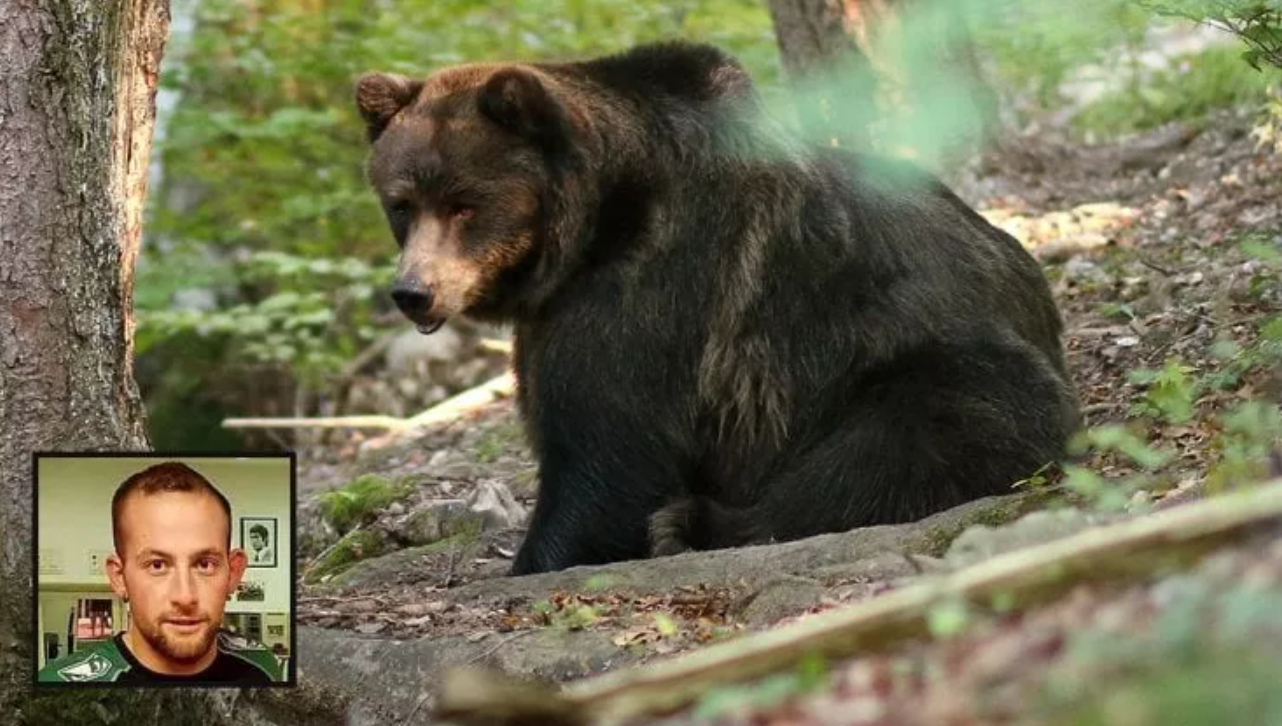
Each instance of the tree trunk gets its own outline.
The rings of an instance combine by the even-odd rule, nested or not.
[[[31,604],[32,452],[42,450],[146,450],[140,399],[132,375],[132,273],[139,242],[158,73],[168,25],[168,0],[6,0],[0,10],[0,160],[0,376],[0,574],[0,670],[6,698],[0,701],[0,712],[15,713],[11,699],[27,687],[34,662]]]
[[[827,93],[821,101],[829,128],[840,129],[856,148],[913,156],[948,156],[948,151],[991,136],[997,120],[997,99],[984,81],[969,33],[965,0],[769,0],[783,62],[791,80],[810,90],[817,78]],[[815,109],[814,91],[806,90],[800,99],[803,119],[824,113]],[[807,131],[815,133],[815,124],[807,123]]]
[[[867,149],[871,147],[869,128],[874,118],[872,103],[875,93],[875,76],[867,56],[860,49],[846,27],[846,11],[841,0],[769,0],[768,4],[784,68],[792,85],[799,115],[805,133],[817,143],[854,149]]]

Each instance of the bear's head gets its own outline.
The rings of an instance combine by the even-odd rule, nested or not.
[[[478,63],[445,68],[420,81],[389,73],[368,73],[357,82],[356,100],[372,143],[368,170],[402,254],[392,295],[400,309],[425,333],[434,331],[449,317],[462,314],[485,320],[506,320],[539,309],[584,262],[627,258],[619,253],[644,231],[655,188],[679,198],[678,185],[691,183],[691,159],[712,149],[710,131],[724,102],[755,98],[750,79],[730,57],[710,46],[670,43],[638,47],[626,53],[579,63]]]
[[[464,313],[485,319],[511,316],[524,272],[537,263],[536,246],[546,230],[550,190],[564,187],[553,161],[568,152],[576,126],[571,109],[553,93],[552,80],[533,68],[504,64],[475,64],[444,69],[422,81],[385,73],[365,74],[356,85],[356,100],[373,146],[368,171],[402,254],[392,295],[400,309],[426,334],[435,330],[449,317]]]

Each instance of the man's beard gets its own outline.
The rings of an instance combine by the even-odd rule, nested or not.
[[[163,620],[154,625],[139,623],[139,631],[150,646],[170,660],[180,663],[190,663],[198,660],[207,654],[217,633],[217,629],[204,622],[205,628],[195,635],[186,637],[171,637],[164,632]]]

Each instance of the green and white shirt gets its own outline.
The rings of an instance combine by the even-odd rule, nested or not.
[[[217,656],[211,665],[199,673],[180,676],[156,673],[139,662],[129,650],[121,633],[97,646],[49,662],[38,672],[38,682],[72,682],[141,684],[159,682],[265,684],[284,680],[278,660],[270,650],[226,631],[219,631],[216,640]]]

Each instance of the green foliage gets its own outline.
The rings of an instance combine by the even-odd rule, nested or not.
[[[1247,257],[1260,261],[1275,268],[1282,267],[1282,251],[1277,244],[1272,242],[1262,235],[1248,235],[1239,242],[1239,247]]]
[[[153,156],[165,171],[151,190],[143,251],[137,267],[138,355],[175,374],[144,381],[149,409],[180,409],[191,401],[181,381],[200,378],[209,390],[232,389],[244,375],[280,374],[309,394],[300,398],[312,407],[327,394],[344,364],[379,335],[395,251],[383,214],[364,179],[365,131],[353,103],[353,82],[363,71],[386,70],[422,76],[441,66],[465,61],[563,59],[621,50],[637,42],[677,36],[716,43],[737,54],[761,84],[767,99],[783,98],[773,31],[765,4],[753,0],[522,0],[501,4],[462,0],[333,0],[248,3],[238,0],[175,0],[174,12],[191,18],[190,31],[173,33],[162,69],[162,88],[177,95],[176,108],[164,118]],[[175,294],[195,288],[214,293],[216,310],[178,310]],[[202,438],[188,427],[176,445],[185,446]],[[199,355],[185,351],[192,340],[200,340]],[[173,433],[153,427],[153,436]]]
[[[1108,479],[1084,466],[1065,464],[1062,487],[1082,498],[1089,509],[1102,512],[1119,512],[1126,508],[1134,492],[1154,486],[1157,482],[1151,474],[1175,458],[1172,452],[1156,448],[1146,442],[1142,436],[1126,426],[1115,424],[1091,427],[1080,433],[1069,445],[1074,453],[1083,454],[1093,451],[1118,455],[1141,469],[1140,473],[1119,479]]]
[[[617,584],[619,580],[618,576],[608,573],[596,573],[585,580],[582,590],[590,592],[605,590]]]
[[[1053,477],[1057,470],[1057,466],[1055,462],[1051,462],[1038,468],[1035,472],[1025,479],[1020,480],[1012,484],[1013,488],[1023,488],[1034,491],[1042,490],[1049,486]]]
[[[974,618],[969,605],[964,599],[956,598],[950,598],[934,605],[927,612],[927,620],[928,630],[934,638],[942,640],[955,638],[965,633],[971,625]]]
[[[1271,88],[1270,96],[1262,110],[1260,122],[1253,128],[1252,133],[1261,147],[1270,148],[1276,153],[1282,154],[1282,83],[1278,87]]]
[[[999,76],[1014,86],[1031,93],[1043,108],[1056,108],[1062,103],[1058,88],[1078,66],[1100,61],[1106,52],[1120,46],[1133,48],[1138,47],[1152,21],[1152,15],[1137,6],[1133,0],[1083,0],[1074,3],[1072,13],[1067,15],[1062,0],[1024,0],[1019,2],[1003,4],[999,22],[994,22],[992,7],[983,3],[979,8],[987,22],[975,23],[977,41],[984,50],[992,54]]]
[[[1219,370],[1206,376],[1205,383],[1208,388],[1225,390],[1237,387],[1245,377],[1257,371],[1269,370],[1282,364],[1282,315],[1272,315],[1262,319],[1257,326],[1255,341],[1244,348],[1229,338],[1221,339],[1213,345],[1211,353],[1222,362]],[[1279,270],[1282,266],[1282,254],[1277,243],[1261,235],[1251,235],[1241,240],[1238,245],[1246,257],[1257,263],[1249,281],[1248,297],[1260,302],[1279,291]]]
[[[330,577],[344,572],[357,562],[382,554],[385,544],[383,539],[376,533],[366,530],[356,530],[345,533],[342,538],[306,571],[306,580],[313,583],[323,581]]]
[[[1228,340],[1218,341],[1211,350],[1222,362],[1218,370],[1200,373],[1177,357],[1169,358],[1160,370],[1140,369],[1129,374],[1131,382],[1146,386],[1142,399],[1131,408],[1131,416],[1177,425],[1191,421],[1198,398],[1203,391],[1238,387],[1246,376],[1273,369],[1282,363],[1282,316],[1272,316],[1261,321],[1255,342],[1244,348]],[[1282,445],[1282,411],[1276,403],[1247,399],[1209,417],[1203,426],[1216,432],[1208,446],[1214,457],[1206,476],[1207,489],[1213,493],[1256,483],[1270,475],[1271,463]],[[1173,452],[1153,446],[1134,428],[1114,424],[1091,428],[1081,433],[1072,443],[1074,453],[1094,451],[1121,455],[1143,471],[1112,481],[1083,466],[1065,465],[1063,487],[1083,497],[1091,508],[1106,511],[1120,511],[1127,506],[1131,492],[1161,484],[1160,471],[1176,460]]]
[[[601,617],[598,608],[592,604],[583,602],[575,598],[568,598],[557,603],[547,600],[537,601],[531,604],[531,611],[542,619],[545,624],[558,628],[573,631],[581,630],[596,622]]]
[[[1213,353],[1224,361],[1220,370],[1206,377],[1207,386],[1222,390],[1226,390],[1240,385],[1243,378],[1255,371],[1268,369],[1282,363],[1282,316],[1272,316],[1261,323],[1258,328],[1256,341],[1245,349],[1229,340],[1220,341],[1214,346]]]
[[[1156,585],[1163,592],[1153,599],[1165,604],[1150,625],[1139,625],[1122,638],[1114,628],[1087,629],[1071,636],[1059,679],[1053,671],[1047,681],[1048,711],[1059,715],[1052,723],[1076,726],[1119,723],[1144,724],[1282,723],[1282,692],[1277,687],[1277,675],[1282,665],[1276,651],[1265,646],[1282,627],[1282,597],[1276,588],[1244,583],[1226,585],[1206,576],[1190,574],[1175,577]]]
[[[1112,424],[1094,427],[1084,432],[1080,438],[1074,442],[1074,448],[1081,450],[1092,448],[1101,451],[1119,453],[1141,468],[1149,470],[1154,470],[1170,461],[1173,456],[1171,452],[1154,449],[1132,430],[1122,425]]]
[[[1102,317],[1127,321],[1131,321],[1136,320],[1137,316],[1132,305],[1124,302],[1110,302],[1100,303],[1097,311]]]
[[[520,443],[523,439],[523,428],[517,424],[503,424],[483,434],[477,442],[475,455],[479,463],[487,464],[497,460],[508,446]]]
[[[286,367],[302,382],[316,388],[322,387],[328,377],[336,373],[376,334],[372,322],[374,291],[391,278],[390,267],[375,268],[356,258],[310,260],[279,252],[261,252],[251,255],[247,264],[239,266],[240,279],[248,285],[257,283],[274,292],[254,302],[242,302],[214,311],[180,310],[140,310],[137,349],[143,355],[157,342],[186,334],[222,340],[226,355],[253,363]]]
[[[339,488],[322,494],[318,499],[324,519],[339,532],[346,533],[374,513],[395,501],[408,495],[412,490],[412,486],[404,482],[396,483],[374,474],[369,474],[358,477]]]
[[[589,626],[596,622],[600,617],[598,609],[593,605],[584,603],[570,602],[560,610],[554,622],[557,626],[573,631],[580,630]]]
[[[1269,474],[1269,456],[1282,437],[1282,414],[1277,406],[1260,401],[1249,401],[1239,404],[1221,418],[1223,429],[1211,446],[1219,455],[1218,460],[1211,468],[1208,475],[1208,489],[1213,492],[1225,491],[1238,486],[1254,483],[1263,479]]]
[[[1076,115],[1074,122],[1080,128],[1106,135],[1113,135],[1149,129],[1176,120],[1197,119],[1216,109],[1248,104],[1260,105],[1266,102],[1271,82],[1278,81],[1277,73],[1265,74],[1243,63],[1237,48],[1216,46],[1178,60],[1174,68],[1155,72],[1151,78],[1096,100]]]
[[[1083,498],[1088,508],[1094,511],[1107,512],[1118,512],[1124,510],[1129,500],[1130,492],[1139,488],[1131,481],[1111,481],[1084,467],[1065,465],[1064,488]]]
[[[1187,422],[1192,416],[1194,403],[1200,391],[1200,382],[1190,375],[1196,372],[1195,368],[1185,365],[1180,358],[1176,357],[1167,360],[1163,368],[1159,370],[1139,369],[1132,371],[1128,377],[1129,382],[1146,386],[1143,400],[1131,408],[1132,415],[1151,415],[1176,424]]]
[[[1271,724],[1282,723],[1282,690],[1277,689],[1277,675],[1282,668],[1282,660],[1264,654],[1234,650],[1214,650],[1197,662],[1154,663],[1142,674],[1109,681],[1076,711],[1068,713],[1055,722],[1067,726],[1103,726],[1120,723],[1136,726],[1159,726],[1178,723],[1184,726],[1216,726],[1229,723],[1248,723]],[[1116,719],[1118,713],[1128,714],[1123,722]]]
[[[1138,0],[1140,6],[1149,8],[1159,13],[1186,18],[1216,26],[1232,33],[1240,38],[1249,48],[1240,56],[1254,68],[1260,69],[1263,63],[1282,68],[1282,5],[1275,0]]]
[[[825,660],[820,653],[809,653],[798,661],[796,668],[792,671],[776,673],[749,684],[715,687],[703,693],[693,709],[694,718],[700,720],[711,720],[738,713],[768,709],[775,707],[798,695],[816,691],[828,683],[828,668]]]
[[[662,637],[669,638],[676,636],[679,632],[679,628],[675,620],[669,614],[662,612],[655,612],[653,615],[655,623],[656,629]]]
[[[220,426],[225,414],[218,390],[212,390],[208,382],[210,364],[218,361],[223,351],[223,342],[190,333],[174,335],[162,341],[150,341],[151,355],[140,360],[136,370],[140,378],[152,380],[155,388],[164,391],[165,395],[152,397],[146,414],[151,442],[157,450],[228,451],[244,445],[241,438],[233,431]],[[243,370],[238,368],[228,372],[233,385]]]
[[[678,35],[716,42],[740,53],[748,67],[768,86],[779,76],[765,8],[747,0],[691,0],[676,3],[627,0],[527,0],[496,5],[468,0],[399,0],[389,5],[353,0],[322,0],[323,12],[315,12],[314,3],[278,2],[249,4],[233,0],[204,0],[193,10],[195,26],[191,36],[171,49],[163,82],[182,96],[159,149],[170,186],[153,196],[148,234],[156,238],[224,249],[273,250],[303,257],[358,257],[370,263],[394,253],[381,211],[363,179],[364,129],[352,101],[353,80],[362,72],[378,69],[422,75],[444,65],[466,61],[575,57],[623,49],[634,42]],[[196,204],[179,203],[193,185]]]

